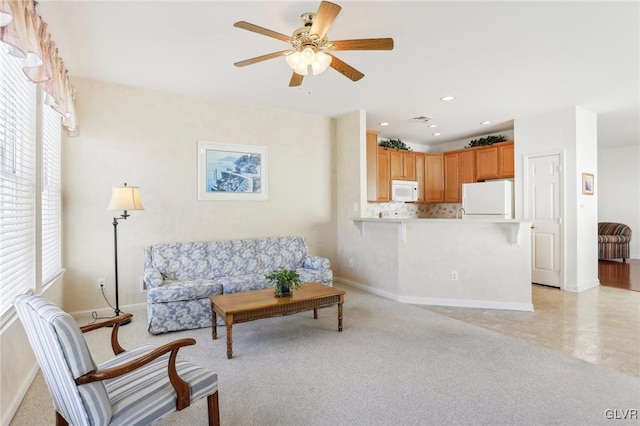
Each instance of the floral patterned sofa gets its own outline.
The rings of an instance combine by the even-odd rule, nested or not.
[[[264,276],[281,267],[295,269],[303,282],[319,282],[331,286],[333,277],[328,258],[308,255],[306,241],[303,237],[288,236],[254,239],[202,242],[184,242],[153,245],[145,248],[144,282],[148,292],[148,331],[155,334],[171,331],[198,328],[211,326],[211,312],[209,296],[217,294],[238,292],[265,288],[271,285]]]

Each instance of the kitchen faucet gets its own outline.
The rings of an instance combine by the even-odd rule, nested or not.
[[[463,218],[463,217],[465,213],[465,209],[462,207],[461,207],[457,209],[456,215],[456,219]],[[462,214],[459,218],[459,215],[462,210]]]

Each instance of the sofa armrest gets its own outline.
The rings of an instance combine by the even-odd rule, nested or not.
[[[326,270],[330,269],[330,263],[329,259],[324,257],[307,255],[303,262],[303,267],[307,269],[320,270]]]
[[[147,267],[144,271],[144,276],[143,280],[146,287],[149,288],[159,287],[163,282],[163,277],[161,273],[158,269],[151,267]]]

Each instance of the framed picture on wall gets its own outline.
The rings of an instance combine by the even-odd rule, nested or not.
[[[582,193],[586,195],[593,195],[594,193],[594,175],[589,173],[582,173]]]
[[[198,141],[198,199],[212,201],[218,200],[255,201],[264,201],[268,199],[267,147],[261,146],[233,144],[203,141]]]

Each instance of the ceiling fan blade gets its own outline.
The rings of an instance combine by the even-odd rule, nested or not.
[[[239,21],[234,24],[234,27],[240,28],[270,37],[278,39],[286,42],[290,42],[290,37],[285,35],[262,27],[243,21]]]
[[[284,51],[275,52],[245,60],[234,63],[235,67],[242,67],[263,61],[286,55],[292,51],[288,50],[282,50]]]
[[[326,53],[332,57],[332,60],[330,64],[331,67],[353,81],[357,81],[364,77],[364,74],[347,64],[333,55]]]
[[[392,50],[394,46],[394,42],[392,38],[374,38],[370,39],[359,39],[349,40],[331,41],[331,43],[336,47],[331,50]]]
[[[330,2],[322,1],[318,9],[309,34],[318,36],[318,38],[322,39],[340,11],[341,11],[341,7]]]
[[[289,87],[296,87],[301,85],[303,80],[304,76],[293,72],[292,75],[289,85]]]

